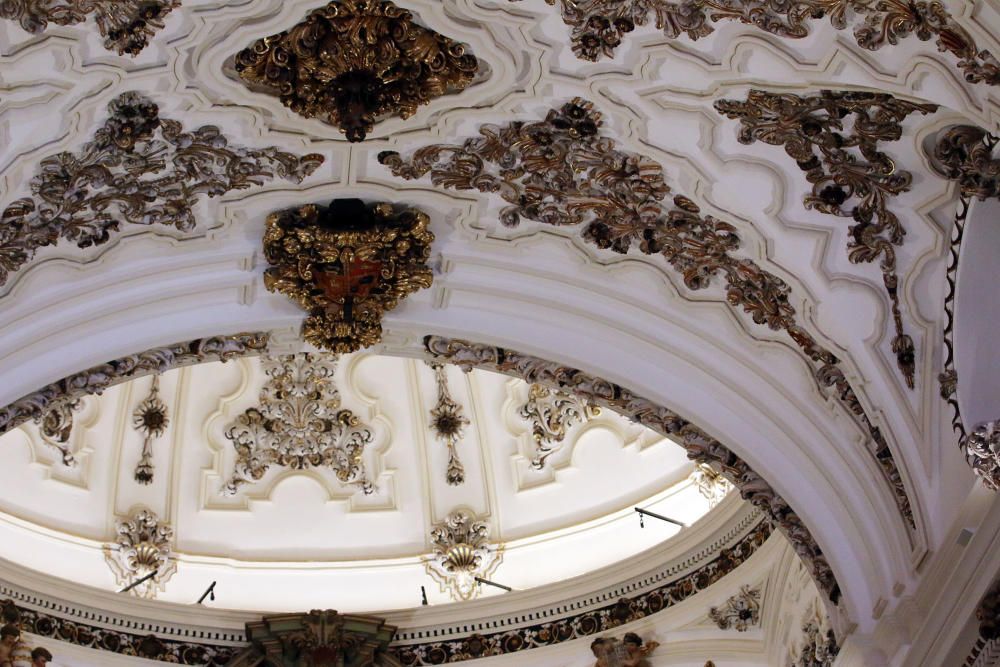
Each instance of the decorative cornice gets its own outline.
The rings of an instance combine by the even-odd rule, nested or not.
[[[902,134],[901,123],[912,113],[931,113],[937,110],[937,105],[912,103],[887,94],[822,90],[818,95],[803,96],[787,93],[781,94],[752,89],[745,101],[721,100],[714,102],[718,112],[741,122],[740,143],[751,144],[758,140],[782,147],[794,159],[812,186],[812,192],[804,198],[805,207],[828,214],[853,219],[848,244],[849,258],[852,263],[879,262],[892,311],[895,333],[892,343],[898,366],[910,388],[914,388],[915,352],[912,339],[904,330],[900,305],[895,246],[902,246],[906,232],[902,222],[887,206],[891,198],[910,189],[912,174],[897,167],[892,159],[879,149],[880,142],[899,140]]]
[[[33,196],[15,201],[0,214],[0,285],[34,257],[37,250],[66,238],[81,248],[106,244],[123,224],[162,225],[190,232],[196,225],[194,210],[201,196],[217,197],[234,190],[246,189],[276,175],[293,182],[300,182],[325,160],[315,153],[300,157],[274,148],[254,149],[232,146],[216,126],[204,126],[186,133],[180,122],[160,117],[157,105],[137,92],[126,92],[108,104],[109,117],[77,154],[63,152],[43,160],[30,185]]]
[[[722,474],[740,490],[742,497],[761,509],[781,530],[808,567],[819,589],[835,604],[840,600],[840,588],[823,552],[805,525],[784,499],[744,461],[710,435],[668,408],[653,403],[618,385],[575,369],[503,348],[428,335],[424,340],[425,349],[435,361],[453,363],[468,371],[474,368],[482,368],[518,377],[530,383],[536,383],[573,394],[588,402],[614,411],[666,436],[671,436],[685,448],[689,457],[698,463],[709,465]]]
[[[428,574],[449,592],[453,600],[460,601],[472,599],[478,596],[479,590],[475,577],[486,578],[496,570],[501,561],[502,545],[490,544],[488,523],[477,520],[467,512],[457,510],[452,512],[440,523],[435,525],[430,534],[434,554],[425,563]]]
[[[759,588],[752,588],[747,585],[743,585],[737,594],[727,599],[722,607],[711,607],[708,616],[719,628],[724,630],[732,628],[740,632],[745,632],[752,626],[760,624],[760,608],[761,592]]]
[[[479,67],[478,61],[461,44],[417,24],[412,14],[386,0],[337,0],[314,10],[300,23],[287,31],[259,40],[236,56],[235,69],[247,85],[278,96],[286,107],[306,118],[315,117],[340,128],[350,142],[362,142],[378,121],[391,115],[407,119],[421,106],[442,95],[461,91],[470,85]]]
[[[136,408],[133,414],[133,427],[143,435],[143,446],[140,460],[134,472],[134,478],[138,483],[146,485],[153,481],[154,473],[154,466],[152,460],[152,446],[153,440],[161,436],[169,424],[168,407],[158,396],[159,386],[159,375],[154,375],[152,381],[149,394]]]
[[[979,48],[972,36],[952,17],[938,0],[911,2],[903,0],[633,0],[545,0],[550,5],[559,5],[564,22],[572,28],[571,37],[574,52],[580,59],[596,61],[603,57],[613,57],[625,34],[648,23],[651,14],[655,16],[656,27],[668,38],[675,39],[684,34],[694,41],[715,31],[714,22],[732,20],[754,26],[781,38],[803,38],[809,36],[812,20],[828,16],[833,27],[838,30],[847,29],[850,12],[863,19],[854,28],[854,37],[860,47],[874,51],[915,33],[922,42],[934,38],[939,51],[948,52],[958,58],[958,65],[968,82],[1000,85],[1000,61],[987,50]]]
[[[381,317],[411,294],[432,284],[433,274],[427,263],[434,236],[429,230],[429,216],[415,208],[397,212],[389,203],[366,204],[359,199],[337,199],[327,207],[310,204],[299,208],[272,213],[267,220],[267,230],[263,241],[264,253],[271,266],[264,273],[264,284],[269,291],[283,293],[309,313],[302,327],[303,338],[316,347],[336,353],[348,353],[379,343],[382,335]]]
[[[701,213],[696,203],[682,195],[674,195],[671,206],[665,200],[670,191],[661,165],[649,158],[617,148],[615,141],[601,133],[602,117],[589,102],[578,98],[548,113],[545,120],[480,126],[480,138],[470,138],[460,145],[436,144],[418,149],[408,161],[395,152],[382,152],[378,158],[396,176],[410,181],[430,174],[433,184],[449,188],[499,194],[507,204],[500,212],[501,224],[517,227],[523,218],[554,226],[583,226],[582,239],[599,247],[624,254],[636,245],[643,254],[660,256],[681,276],[689,290],[707,289],[720,276],[725,285],[727,303],[737,312],[742,309],[757,324],[784,331],[808,359],[818,385],[855,417],[870,436],[866,441],[871,459],[880,471],[911,534],[916,531],[916,522],[899,466],[880,429],[870,420],[837,358],[800,325],[790,299],[791,289],[781,278],[761,268],[755,261],[734,254],[742,244],[734,226]]]
[[[547,458],[558,450],[572,427],[600,414],[600,409],[581,400],[577,396],[549,388],[543,385],[533,384],[529,387],[528,400],[518,408],[518,414],[532,424],[532,436],[536,444],[535,456],[529,461],[536,470],[544,468]]]
[[[657,587],[645,591],[633,597],[623,597],[614,602],[593,610],[503,632],[471,635],[460,639],[393,646],[393,651],[404,666],[436,665],[514,653],[555,644],[608,631],[623,624],[649,616],[681,602],[714,583],[744,563],[772,534],[771,522],[762,521],[739,542],[719,552],[717,557],[697,569]]]
[[[435,405],[430,411],[430,426],[436,437],[445,443],[448,451],[448,461],[446,473],[446,480],[449,485],[461,485],[465,480],[464,468],[457,451],[457,445],[461,440],[470,421],[464,416],[462,406],[455,401],[451,396],[448,384],[446,367],[440,364],[429,364],[434,373],[437,389],[437,400]]]
[[[375,490],[367,476],[363,456],[365,448],[373,439],[372,431],[350,410],[340,409],[341,399],[334,381],[336,357],[302,353],[282,357],[263,356],[262,365],[269,379],[261,390],[258,405],[247,409],[228,426],[224,436],[232,442],[236,452],[233,475],[223,489],[224,494],[235,495],[242,486],[260,480],[273,465],[292,469],[331,468],[340,483],[357,486],[367,495]]]
[[[122,55],[136,56],[145,48],[157,31],[163,28],[166,15],[181,5],[181,0],[63,0],[57,6],[50,0],[6,0],[0,3],[0,18],[18,21],[24,30],[36,34],[43,32],[50,22],[59,25],[71,25],[84,22],[93,13],[100,33],[104,40],[104,48]]]
[[[166,583],[176,571],[177,565],[172,549],[173,529],[150,510],[141,509],[125,519],[118,520],[116,524],[117,537],[114,543],[103,545],[104,557],[119,586],[129,587],[129,593],[136,596],[151,599],[155,598],[158,592],[164,590]],[[151,574],[151,578],[133,586],[137,582]]]
[[[174,368],[213,361],[224,361],[237,357],[261,354],[267,349],[269,333],[256,332],[204,338],[148,350],[107,362],[61,379],[0,408],[0,434],[6,433],[28,420],[40,418],[58,404],[65,404],[87,395],[100,394],[106,389],[120,383],[153,373],[162,373]]]

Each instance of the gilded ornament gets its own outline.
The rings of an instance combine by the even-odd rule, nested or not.
[[[70,447],[69,442],[75,422],[73,414],[82,408],[83,403],[79,398],[55,400],[50,407],[43,413],[36,414],[34,421],[39,425],[40,433],[44,442],[58,450],[61,455],[63,465],[73,466],[77,463]]]
[[[236,452],[233,474],[222,491],[230,496],[236,494],[243,485],[260,481],[273,465],[294,469],[327,468],[332,470],[340,483],[359,487],[366,495],[375,491],[365,472],[364,448],[373,441],[373,433],[351,410],[341,409],[341,398],[334,382],[336,358],[303,353],[281,357],[262,357],[262,364],[268,378],[260,393],[258,405],[243,411],[226,430],[225,437],[232,442]]]
[[[535,456],[531,460],[532,467],[539,470],[543,468],[547,459],[557,450],[566,437],[569,429],[600,414],[600,408],[581,401],[577,396],[549,388],[539,384],[533,384],[529,386],[528,399],[518,410],[518,414],[532,425],[532,436],[536,444]]]
[[[463,437],[465,429],[470,423],[463,413],[462,406],[451,397],[447,379],[447,370],[442,364],[429,364],[434,373],[437,387],[437,402],[430,412],[430,425],[437,438],[444,442],[448,450],[448,461],[446,475],[446,480],[449,485],[459,485],[465,482],[464,468],[457,451],[457,445]]]
[[[976,198],[983,200],[990,198],[1000,198],[1000,159],[993,155],[999,139],[978,127],[967,125],[959,125],[948,128],[939,135],[931,156],[931,164],[937,172],[948,179],[957,181],[962,196],[969,199]]]
[[[50,22],[62,26],[83,23],[93,13],[100,33],[104,39],[104,48],[122,55],[136,56],[145,48],[157,31],[163,28],[166,15],[181,5],[181,0],[59,0],[58,4],[53,0],[0,0],[0,18],[18,21],[23,29],[34,34],[43,32]]]
[[[655,18],[655,25],[669,40],[685,35],[694,41],[715,32],[714,22],[732,20],[751,25],[782,38],[804,38],[810,34],[811,21],[828,16],[833,27],[839,31],[847,28],[851,12],[862,20],[854,29],[854,37],[860,47],[874,51],[915,33],[922,42],[934,38],[938,51],[950,53],[958,58],[958,65],[968,82],[1000,85],[1000,61],[987,50],[979,48],[971,35],[952,17],[939,0],[570,0],[545,0],[550,6],[558,3],[564,22],[571,27],[571,39],[574,51],[579,58],[592,61],[613,57],[625,35],[648,23],[651,15]]]
[[[179,122],[160,117],[157,105],[138,93],[129,91],[109,103],[109,117],[96,132],[94,140],[84,145],[78,154],[63,152],[43,160],[30,185],[33,196],[15,201],[0,214],[0,285],[31,259],[39,248],[56,244],[61,238],[74,242],[81,248],[106,244],[122,225],[162,225],[186,232],[195,228],[194,209],[202,196],[213,197],[256,186],[277,175],[289,181],[300,182],[325,160],[315,153],[301,157],[274,148],[250,149],[231,145],[216,126],[205,126],[186,133]]]
[[[166,582],[175,573],[177,565],[172,550],[173,530],[167,523],[162,523],[154,512],[141,509],[129,517],[118,521],[116,529],[117,537],[114,543],[104,545],[103,550],[106,562],[112,571],[118,585],[127,586],[154,572],[155,576],[130,589],[132,595],[149,599],[155,598],[156,594],[164,589]]]
[[[153,481],[154,467],[152,460],[152,441],[161,436],[169,424],[168,411],[166,404],[159,398],[159,375],[154,375],[149,394],[136,409],[133,414],[133,425],[143,436],[144,441],[141,456],[134,473],[134,478],[138,483],[146,485]]]
[[[500,210],[500,223],[513,228],[524,219],[555,226],[582,226],[582,238],[598,247],[625,254],[635,247],[645,255],[659,255],[681,276],[687,288],[694,290],[708,289],[716,282],[724,282],[727,303],[735,310],[742,309],[757,324],[784,331],[809,360],[817,383],[846,408],[869,434],[866,446],[894,497],[900,514],[911,532],[917,527],[899,467],[880,429],[873,424],[844,373],[839,358],[823,347],[799,324],[789,297],[791,289],[782,279],[737,253],[742,242],[733,225],[701,213],[697,204],[683,195],[675,195],[670,202],[662,166],[648,157],[618,149],[614,140],[601,134],[602,117],[590,102],[577,98],[557,109],[552,109],[542,121],[480,126],[480,135],[459,145],[439,144],[419,148],[408,161],[395,152],[382,152],[378,159],[398,177],[412,181],[429,174],[433,184],[447,188],[496,193],[508,204]]]
[[[431,285],[433,276],[427,262],[434,236],[428,229],[429,217],[415,208],[397,212],[387,203],[368,205],[357,199],[339,199],[325,207],[312,204],[271,214],[268,218],[263,251],[270,265],[263,277],[268,291],[284,293],[308,312],[302,331],[304,339],[318,348],[337,353],[353,352],[380,342],[382,335],[381,317],[410,294]]]
[[[758,140],[782,147],[794,159],[812,186],[812,193],[804,199],[806,208],[853,220],[848,243],[849,258],[852,263],[879,262],[885,288],[890,300],[895,332],[891,346],[909,389],[914,387],[915,351],[912,338],[905,333],[900,305],[895,247],[902,246],[906,232],[901,220],[887,207],[891,198],[909,190],[912,180],[910,172],[898,168],[893,160],[879,148],[881,142],[898,141],[902,134],[902,122],[912,113],[933,113],[937,105],[912,103],[887,94],[822,90],[818,95],[804,96],[751,90],[745,101],[721,100],[714,103],[718,112],[741,122],[740,143],[751,144]]]
[[[737,594],[727,599],[723,606],[710,608],[709,617],[719,628],[724,630],[732,628],[740,632],[745,632],[752,626],[760,624],[760,607],[761,593],[759,588],[753,588],[743,584]]]
[[[714,508],[733,489],[733,485],[722,475],[708,465],[701,464],[696,466],[695,470],[689,477],[700,493],[708,502],[710,508]]]
[[[440,96],[461,91],[471,84],[479,68],[478,60],[461,44],[417,24],[412,14],[386,0],[337,0],[314,10],[300,23],[287,31],[259,40],[236,55],[235,68],[247,86],[278,96],[286,107],[306,118],[317,118],[340,128],[350,142],[362,142],[378,121],[390,116],[409,118],[421,106]]]
[[[479,590],[475,577],[486,578],[499,566],[503,546],[490,544],[488,523],[478,521],[467,512],[457,510],[452,512],[439,524],[432,529],[430,535],[434,554],[424,561],[428,574],[457,601],[473,599],[478,596]]]

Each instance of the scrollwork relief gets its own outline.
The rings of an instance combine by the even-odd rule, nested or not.
[[[0,18],[18,21],[21,27],[29,33],[37,34],[45,31],[49,23],[60,25],[72,25],[85,22],[90,14],[94,15],[97,26],[104,41],[104,48],[122,55],[136,56],[147,46],[155,33],[163,28],[165,18],[171,11],[181,6],[181,0],[57,0],[3,0],[0,4]]]
[[[501,563],[502,545],[490,543],[489,528],[486,522],[478,520],[467,512],[457,510],[452,512],[431,530],[430,536],[434,554],[425,563],[426,571],[456,602],[476,598],[480,590],[474,577],[487,578]]]
[[[790,299],[791,288],[781,278],[761,268],[756,262],[737,254],[742,242],[733,225],[701,213],[697,203],[682,195],[675,195],[670,203],[662,166],[647,157],[619,149],[614,140],[602,134],[602,117],[590,102],[577,98],[551,112],[541,121],[480,126],[480,136],[467,139],[462,145],[438,144],[419,148],[409,160],[392,151],[380,153],[379,160],[396,176],[410,181],[429,175],[433,184],[452,189],[497,193],[508,204],[500,211],[500,223],[514,228],[524,219],[555,226],[582,226],[582,238],[600,248],[625,254],[635,247],[646,255],[659,255],[682,277],[687,289],[703,290],[723,281],[726,301],[735,310],[745,312],[757,324],[784,331],[809,360],[818,384],[850,413],[870,435],[865,445],[895,500],[906,527],[915,532],[916,522],[899,466],[881,430],[873,424],[847,378],[838,357],[824,348],[800,325]]]
[[[880,143],[899,140],[902,135],[902,122],[912,113],[933,113],[937,105],[914,103],[885,94],[849,91],[845,92],[825,90],[810,96],[751,90],[745,101],[721,100],[714,102],[720,114],[741,122],[739,141],[747,145],[759,141],[785,148],[812,185],[812,191],[804,200],[806,208],[853,220],[848,243],[849,258],[852,263],[879,262],[885,288],[890,300],[895,333],[891,346],[908,387],[914,388],[915,352],[912,338],[905,333],[900,305],[896,247],[903,244],[906,231],[898,216],[888,207],[891,198],[910,189],[912,174],[898,167],[888,155],[880,150]]]
[[[600,409],[584,402],[574,395],[564,393],[542,385],[533,384],[529,386],[528,399],[518,410],[518,414],[532,425],[532,437],[536,445],[535,455],[531,460],[531,465],[536,469],[543,469],[548,457],[558,450],[570,428],[600,414]]]
[[[226,430],[225,437],[232,442],[236,452],[233,474],[223,488],[223,493],[234,496],[242,486],[260,481],[273,465],[294,469],[329,468],[341,484],[355,486],[368,495],[375,490],[367,475],[363,456],[366,446],[373,441],[373,432],[351,410],[341,409],[340,395],[334,382],[336,359],[322,355],[301,353],[282,357],[263,357],[262,364],[268,378],[260,393],[258,405],[247,409]]]
[[[154,466],[152,460],[152,444],[155,439],[161,436],[169,424],[168,407],[159,397],[159,375],[154,375],[149,393],[133,413],[133,427],[143,435],[143,447],[140,459],[134,472],[134,478],[138,483],[146,485],[152,483],[154,475]]]
[[[218,197],[231,191],[250,188],[276,176],[299,183],[325,161],[321,155],[311,154],[300,157],[274,148],[250,149],[231,145],[216,126],[204,126],[186,133],[180,122],[160,117],[157,105],[139,93],[127,92],[112,100],[108,106],[109,117],[77,154],[65,152],[44,159],[30,183],[32,196],[15,201],[0,214],[0,285],[33,258],[39,248],[57,244],[61,238],[73,242],[81,248],[106,244],[122,225],[162,225],[186,232],[196,228],[194,210],[201,197]]]
[[[1000,197],[1000,159],[994,157],[994,151],[998,143],[998,138],[980,128],[969,125],[957,125],[946,129],[938,137],[931,155],[931,166],[944,177],[958,182],[962,196],[969,199],[976,198],[981,200]]]
[[[979,48],[972,35],[959,24],[938,0],[806,0],[545,0],[550,5],[558,5],[565,23],[570,26],[573,49],[579,58],[592,61],[613,57],[625,35],[648,23],[651,16],[655,17],[655,25],[667,38],[674,39],[684,35],[694,41],[715,32],[714,22],[733,20],[756,27],[781,38],[804,38],[810,34],[812,20],[828,17],[834,29],[842,30],[855,22],[854,37],[860,47],[874,51],[914,34],[922,41],[934,39],[939,52],[949,52],[958,59],[958,65],[968,82],[1000,86],[1000,61],[987,50]]]
[[[128,586],[155,572],[154,576],[131,588],[129,594],[148,599],[155,598],[156,594],[164,589],[166,583],[176,571],[177,565],[172,551],[173,529],[165,523],[161,522],[154,512],[147,510],[139,510],[129,517],[118,521],[116,527],[117,537],[114,543],[104,545],[103,550],[105,559],[119,586]]]
[[[318,118],[340,128],[350,142],[362,142],[378,121],[388,116],[410,117],[423,105],[442,95],[461,91],[471,84],[479,68],[478,61],[463,45],[417,24],[411,13],[385,0],[337,0],[314,10],[300,23],[287,31],[259,40],[236,56],[235,68],[245,83],[279,97],[286,107],[306,118]]]
[[[448,384],[446,367],[440,364],[429,364],[434,373],[437,387],[437,402],[430,412],[430,426],[436,437],[445,443],[448,451],[448,461],[446,475],[446,480],[449,485],[459,485],[465,482],[465,471],[457,451],[457,445],[462,439],[465,429],[471,423],[463,412],[462,406],[455,401],[451,396]]]
[[[733,628],[739,632],[744,632],[760,622],[761,592],[759,588],[753,588],[743,584],[737,594],[728,598],[723,606],[710,608],[708,617],[722,630]]]
[[[78,398],[55,400],[50,407],[43,413],[35,416],[35,423],[39,425],[39,431],[44,442],[60,452],[63,465],[74,466],[76,461],[69,444],[75,422],[74,414],[82,408],[83,402]]]
[[[708,502],[710,508],[714,508],[733,489],[733,485],[721,474],[709,465],[699,464],[689,477],[700,493]]]
[[[688,457],[697,463],[707,465],[726,477],[740,492],[743,498],[763,510],[783,533],[806,564],[819,589],[835,604],[840,600],[840,588],[823,552],[797,514],[779,494],[744,461],[707,433],[668,408],[655,404],[618,385],[575,369],[503,348],[429,335],[424,342],[426,351],[434,361],[453,363],[466,370],[481,368],[514,376],[530,383],[536,383],[576,395],[582,400],[614,411],[648,428],[675,439],[687,452]]]

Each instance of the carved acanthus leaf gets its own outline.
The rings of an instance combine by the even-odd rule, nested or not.
[[[453,363],[468,371],[474,368],[482,368],[514,376],[530,383],[536,383],[575,395],[588,403],[605,407],[663,435],[671,436],[684,447],[690,459],[709,466],[726,477],[740,492],[742,497],[763,510],[784,534],[808,567],[818,587],[836,604],[840,598],[840,588],[822,550],[800,518],[782,497],[744,461],[704,431],[668,408],[651,402],[618,385],[575,369],[503,348],[435,336],[426,336],[424,343],[426,350],[434,361]]]
[[[18,21],[23,29],[31,33],[42,33],[51,22],[57,25],[71,25],[84,22],[89,14],[93,13],[100,33],[104,39],[104,49],[117,51],[119,55],[138,55],[148,44],[157,31],[163,28],[166,15],[181,5],[181,0],[1,0],[0,5],[0,18]]]
[[[913,103],[882,93],[822,91],[817,95],[803,96],[751,90],[745,101],[721,100],[714,104],[720,113],[741,122],[740,143],[751,144],[758,140],[782,147],[794,159],[812,186],[812,194],[805,197],[805,207],[829,214],[853,219],[848,246],[850,262],[879,262],[885,287],[890,299],[895,331],[892,346],[898,366],[910,388],[914,388],[915,352],[912,338],[904,332],[900,303],[895,246],[902,246],[906,232],[902,222],[887,206],[891,198],[910,189],[912,174],[899,168],[890,157],[879,150],[881,142],[898,141],[902,134],[901,123],[912,113],[932,113],[937,105]]]
[[[152,458],[152,441],[161,436],[169,424],[168,411],[166,404],[159,397],[159,375],[155,375],[152,381],[150,391],[148,395],[133,412],[133,426],[143,435],[144,441],[140,460],[134,472],[134,479],[141,484],[149,484],[153,481],[154,469]]]
[[[155,571],[156,575],[128,591],[133,595],[151,599],[164,589],[166,583],[176,570],[177,565],[172,550],[173,530],[167,523],[162,523],[154,512],[147,510],[139,510],[130,517],[117,521],[117,537],[114,543],[104,545],[103,550],[106,561],[120,586],[130,585]]]
[[[373,439],[372,431],[351,410],[341,409],[340,395],[334,383],[336,358],[302,353],[281,357],[262,357],[262,364],[268,378],[261,392],[258,405],[243,411],[228,428],[224,436],[233,443],[236,453],[233,475],[222,491],[230,495],[236,494],[241,486],[259,481],[273,465],[299,470],[314,468],[329,468],[340,483],[359,487],[367,495],[375,490],[367,476],[363,457],[365,448]]]
[[[449,188],[499,194],[508,205],[499,212],[502,224],[516,227],[523,218],[555,226],[583,226],[582,238],[598,247],[625,254],[636,245],[643,254],[662,256],[668,265],[680,274],[689,290],[709,289],[715,282],[724,282],[726,302],[735,310],[743,310],[758,324],[785,331],[808,359],[818,382],[869,432],[868,451],[892,493],[904,522],[912,532],[917,526],[898,464],[884,436],[869,418],[837,358],[800,325],[789,299],[791,289],[781,278],[761,268],[755,261],[737,255],[741,242],[734,226],[708,215],[701,215],[699,207],[687,197],[677,194],[670,203],[662,166],[647,157],[619,149],[614,140],[601,133],[602,117],[590,102],[577,98],[557,109],[552,109],[542,121],[481,126],[479,137],[470,138],[460,145],[439,144],[422,147],[407,161],[395,152],[382,152],[378,158],[398,177],[411,180],[430,174],[433,184]]]
[[[740,632],[746,631],[751,627],[760,623],[761,592],[759,588],[752,588],[747,585],[743,585],[737,594],[731,597],[720,607],[710,607],[709,617],[722,630],[732,628]]]
[[[287,31],[259,40],[236,56],[235,67],[246,84],[280,97],[282,103],[296,113],[307,118],[315,117],[340,128],[351,142],[363,141],[378,121],[391,115],[407,119],[421,106],[442,95],[461,91],[470,85],[479,67],[478,61],[461,44],[417,24],[412,14],[386,0],[337,0],[314,10],[300,23]]]
[[[789,657],[789,667],[832,667],[840,650],[839,644],[832,629],[827,628],[825,616],[817,610],[811,609],[803,620],[802,635],[799,646],[795,649]]]
[[[64,466],[74,466],[76,461],[69,444],[75,422],[74,413],[82,408],[83,402],[77,398],[65,398],[53,402],[45,412],[35,416],[34,421],[39,425],[42,438],[47,444],[59,450]]]
[[[30,184],[33,196],[15,201],[0,215],[0,285],[32,258],[39,248],[56,244],[61,238],[74,242],[81,248],[105,244],[123,224],[162,225],[190,232],[196,225],[194,209],[201,196],[217,197],[234,190],[246,189],[276,176],[298,183],[323,163],[323,156],[312,154],[301,157],[274,148],[250,149],[230,145],[217,127],[205,126],[186,133],[179,122],[159,117],[158,106],[138,93],[128,92],[114,99],[108,106],[110,116],[96,132],[94,140],[84,145],[78,154],[66,152],[44,159]]]
[[[529,388],[527,401],[519,407],[518,414],[532,424],[532,436],[536,444],[536,452],[530,463],[535,469],[542,469],[548,457],[558,450],[572,427],[600,414],[600,409],[581,401],[577,396],[556,390],[537,384],[532,384]]]
[[[263,243],[265,256],[271,265],[264,274],[265,287],[270,291],[285,294],[309,313],[302,330],[304,339],[318,348],[337,353],[351,352],[379,343],[382,335],[382,316],[411,294],[432,284],[433,274],[427,262],[434,236],[429,230],[429,217],[417,209],[408,209],[398,212],[388,203],[368,205],[357,199],[333,200],[329,207],[314,205],[272,213],[267,220],[267,229]]]
[[[437,388],[437,401],[435,405],[430,411],[430,425],[437,438],[443,441],[447,447],[449,456],[446,474],[446,480],[449,485],[459,485],[465,482],[465,472],[457,451],[457,444],[462,440],[465,428],[471,423],[463,414],[462,406],[451,397],[447,377],[447,370],[443,364],[429,364],[434,372]]]
[[[439,524],[435,525],[430,534],[434,554],[424,562],[427,571],[456,601],[467,600],[477,597],[479,590],[475,577],[488,578],[501,562],[502,545],[490,544],[488,523],[477,520],[467,512],[456,510],[451,513]]]
[[[956,125],[948,128],[939,135],[931,157],[931,165],[944,177],[958,182],[962,196],[969,199],[976,198],[983,200],[990,198],[1000,198],[1000,158],[994,157],[994,151],[998,143],[998,138],[978,127],[967,125]]]
[[[698,465],[689,477],[700,493],[709,503],[709,507],[713,508],[732,490],[733,486],[725,477],[708,465]]]
[[[864,21],[855,21],[854,36],[860,47],[873,51],[913,34],[923,41],[934,39],[939,52],[948,52],[958,58],[958,65],[968,82],[1000,85],[1000,61],[987,50],[979,48],[971,35],[948,12],[939,0],[712,0],[545,0],[550,5],[559,5],[564,22],[571,27],[573,50],[579,58],[592,61],[613,57],[625,34],[647,24],[652,14],[656,25],[667,38],[674,39],[684,35],[695,41],[715,31],[714,22],[732,20],[754,26],[781,38],[804,38],[810,34],[811,21],[828,16],[833,27],[838,30],[846,29],[854,13]]]

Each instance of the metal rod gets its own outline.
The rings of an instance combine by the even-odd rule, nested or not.
[[[688,527],[687,524],[681,522],[667,517],[654,512],[637,507],[633,508],[640,516],[640,518],[645,515],[662,520],[684,528]]]
[[[478,576],[474,577],[475,581],[481,584],[486,584],[509,592],[513,591],[513,588],[485,579]]]
[[[158,574],[158,569],[157,569],[137,580],[129,585],[123,589],[118,592],[121,593],[125,593],[131,590],[146,581],[154,577]]]
[[[421,591],[422,603],[421,601],[422,606],[427,606],[428,604],[428,600],[426,595],[426,591],[424,586],[421,586]]]
[[[214,589],[217,582],[214,580],[198,600],[196,604],[202,604],[207,596],[211,595],[211,600],[213,601],[215,600]]]

